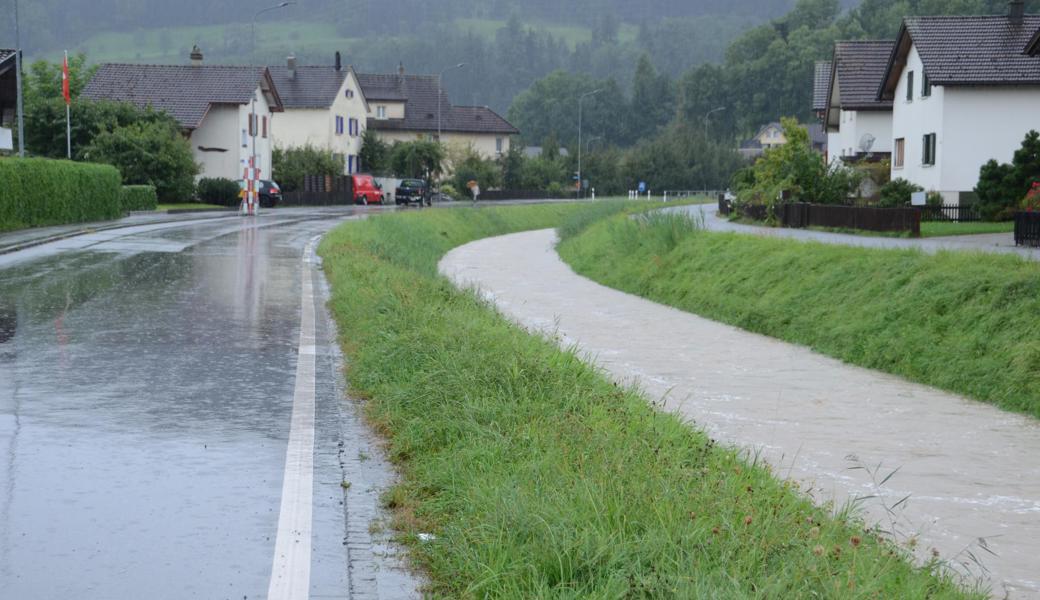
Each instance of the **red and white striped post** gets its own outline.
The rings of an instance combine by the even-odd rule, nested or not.
[[[245,188],[241,206],[241,215],[246,216],[257,216],[259,213],[259,201],[258,182],[260,178],[259,169],[255,168],[255,157],[249,158],[249,166],[244,169],[244,176]]]

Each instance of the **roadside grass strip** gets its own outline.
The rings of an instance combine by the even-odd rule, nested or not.
[[[460,291],[436,272],[437,262],[449,248],[483,237],[554,226],[569,216],[574,231],[620,207],[546,205],[538,206],[439,210],[378,216],[344,225],[327,235],[319,250],[332,288],[330,306],[339,326],[352,394],[364,399],[367,418],[387,438],[388,450],[403,478],[384,498],[394,513],[394,526],[428,577],[430,598],[984,598],[961,587],[935,563],[914,567],[907,552],[859,521],[852,510],[815,507],[792,483],[778,481],[765,466],[718,445],[697,429],[655,409],[637,390],[618,388],[605,375],[550,339],[528,333],[503,317],[473,291]]]
[[[577,235],[566,234],[557,251],[576,272],[600,283],[718,321],[808,347],[851,364],[887,372],[993,404],[1005,409],[1040,418],[1040,264],[1019,257],[968,251],[951,251],[928,254],[920,251],[859,248],[704,231],[682,215],[653,214],[639,219],[614,218],[597,222]]]

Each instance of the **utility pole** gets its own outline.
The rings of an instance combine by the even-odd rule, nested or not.
[[[602,88],[600,88],[581,95],[578,100],[578,105],[579,109],[578,114],[578,181],[579,191],[583,191],[582,166],[582,103],[585,98],[595,95],[603,91]]]
[[[17,116],[18,148],[19,157],[24,158],[25,154],[23,93],[22,86],[22,67],[21,63],[22,51],[20,40],[19,9],[19,0],[14,0],[15,13],[14,17],[16,38],[15,62],[16,74],[17,101],[16,102]]]
[[[294,1],[283,1],[277,5],[262,9],[255,13],[251,25],[251,46],[250,67],[256,67],[256,61],[255,57],[256,43],[255,35],[256,23],[259,16],[267,12],[287,7],[297,3]],[[259,119],[257,118],[255,104],[255,90],[251,103],[251,110],[249,127],[252,139],[252,148],[251,152],[252,162],[251,168],[259,168],[256,164],[256,138],[258,134],[259,125]]]
[[[442,128],[441,113],[441,108],[442,100],[441,102],[442,90],[442,78],[445,73],[450,70],[462,68],[466,66],[466,63],[460,63],[443,69],[438,75],[438,95],[437,122],[438,126],[437,133],[437,140],[439,144],[441,141]]]

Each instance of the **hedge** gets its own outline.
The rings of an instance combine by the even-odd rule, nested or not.
[[[158,200],[155,186],[149,185],[124,185],[121,190],[121,205],[124,211],[151,211],[157,208]]]
[[[114,166],[37,158],[6,158],[0,161],[0,231],[42,226],[120,218],[124,212],[120,203],[121,175]]]
[[[224,178],[203,178],[199,180],[196,188],[198,197],[201,202],[225,206],[236,206],[239,201],[239,196],[240,188],[237,181]]]

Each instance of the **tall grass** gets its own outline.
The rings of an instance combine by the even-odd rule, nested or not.
[[[556,225],[585,207],[531,206],[489,209],[460,209],[380,216],[342,226],[328,235],[319,248],[332,289],[331,308],[339,325],[352,393],[366,399],[366,416],[387,437],[390,454],[404,477],[385,499],[396,515],[395,524],[429,578],[432,598],[970,598],[944,576],[911,566],[904,553],[853,522],[842,520],[813,505],[762,466],[750,464],[675,417],[657,412],[636,391],[619,388],[574,355],[509,323],[470,292],[458,291],[434,269],[446,249],[479,237]]]
[[[950,252],[931,255],[916,251],[865,249],[699,231],[681,232],[677,241],[671,216],[653,220],[612,219],[596,223],[579,235],[566,238],[558,252],[577,272],[604,284],[749,330],[805,345],[850,363],[881,370],[1040,418],[1040,264],[1017,257],[967,252]]]

